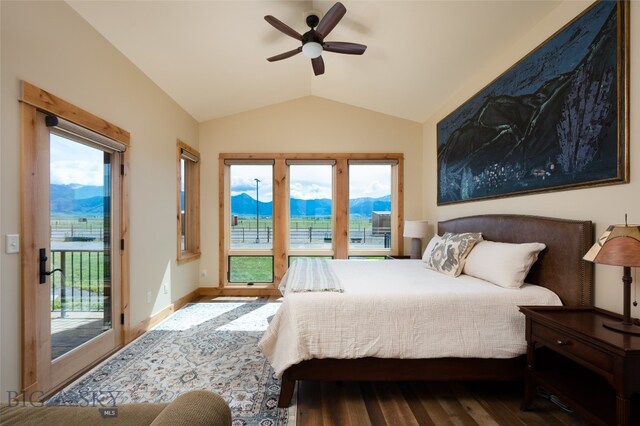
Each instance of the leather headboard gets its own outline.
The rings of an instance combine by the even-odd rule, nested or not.
[[[446,232],[458,233],[465,232],[481,232],[485,240],[514,243],[537,242],[544,243],[546,248],[539,256],[524,282],[543,286],[555,292],[560,298],[565,306],[593,306],[593,264],[581,259],[593,243],[593,227],[591,221],[581,221],[522,215],[480,215],[447,220],[438,223],[438,234],[442,235]]]

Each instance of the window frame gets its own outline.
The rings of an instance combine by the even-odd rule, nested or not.
[[[271,186],[275,187],[275,177],[276,169],[275,162],[271,159],[261,157],[248,159],[244,157],[240,158],[228,158],[220,161],[220,199],[222,200],[220,214],[220,252],[225,254],[220,257],[221,286],[235,287],[272,288],[276,282],[276,261],[274,256],[276,243],[276,227],[275,220],[273,221],[271,247],[254,248],[236,247],[231,247],[231,185],[231,166],[271,166]],[[272,261],[272,281],[254,281],[250,282],[230,281],[231,274],[230,267],[231,263],[229,258],[233,256],[238,257],[270,257]],[[275,218],[275,210],[277,206],[277,202],[274,198],[272,206],[271,216]]]
[[[276,267],[277,263],[275,255],[276,251],[276,221],[273,219],[272,236],[272,244],[270,248],[231,248],[231,227],[226,225],[231,224],[231,213],[230,209],[231,191],[230,185],[231,177],[231,165],[268,165],[272,167],[271,181],[275,194],[276,171],[276,162],[272,159],[260,156],[259,157],[243,154],[233,158],[226,158],[221,154],[219,158],[219,165],[220,169],[219,178],[220,197],[219,228],[220,233],[219,246],[220,253],[219,260],[220,287],[226,287],[273,288],[280,280]],[[233,282],[229,280],[231,274],[229,256],[264,257],[272,257],[272,282]],[[272,218],[276,217],[275,210],[281,205],[274,195],[272,207]]]
[[[46,91],[25,81],[21,81],[20,114],[21,132],[21,192],[26,195],[35,188],[34,169],[39,165],[32,159],[35,151],[36,123],[38,111],[49,113],[121,143],[128,149],[131,145],[129,132]],[[121,328],[118,346],[131,342],[137,335],[130,326],[130,282],[129,278],[130,264],[129,248],[130,244],[129,209],[129,164],[130,150],[126,149],[121,155],[120,164],[119,200],[120,206],[119,216],[120,226],[119,238],[122,248],[119,252],[120,270],[119,274],[120,284],[120,294],[119,313],[121,317]],[[22,348],[31,348],[40,337],[37,328],[37,322],[33,318],[37,303],[36,294],[37,290],[32,283],[37,283],[38,268],[31,267],[38,262],[36,258],[38,251],[26,249],[28,242],[21,254],[22,322]],[[26,390],[41,389],[42,379],[38,373],[42,360],[38,358],[36,350],[24,350],[22,356],[22,389]],[[19,230],[24,243],[35,238],[35,216],[26,213],[35,206],[33,197],[22,197],[21,203],[22,218]]]
[[[276,289],[288,267],[290,256],[331,256],[335,259],[347,259],[351,256],[373,255],[378,256],[393,255],[398,256],[404,254],[402,241],[404,201],[403,193],[404,157],[403,153],[267,153],[263,154],[247,153],[219,153],[219,184],[219,285],[222,290],[226,287],[254,289],[255,291]],[[248,285],[248,283],[228,283],[228,256],[240,254],[237,249],[230,249],[230,199],[230,164],[262,164],[273,163],[273,243],[271,254],[274,259],[274,283]],[[392,230],[391,243],[389,249],[350,250],[348,234],[349,220],[349,161],[377,163],[389,163],[392,167]],[[308,249],[289,249],[289,225],[290,221],[289,200],[290,183],[289,178],[289,164],[313,163],[332,162],[333,166],[332,248],[328,250]],[[241,254],[250,255],[266,255],[265,250],[246,250]]]
[[[335,179],[336,161],[332,159],[318,160],[305,160],[285,159],[287,176],[286,184],[286,210],[287,240],[285,243],[287,247],[287,257],[296,256],[302,257],[311,256],[328,256],[333,258],[335,245],[333,241],[333,236],[336,231],[335,223],[336,213],[335,209],[336,201],[336,190]],[[331,166],[331,199],[332,203],[331,210],[331,224],[330,228],[331,240],[331,245],[327,247],[321,247],[311,248],[301,247],[291,248],[291,224],[290,195],[291,183],[290,174],[291,166],[312,166],[320,165]],[[291,263],[287,262],[288,266]]]
[[[236,251],[232,254],[227,255],[228,269],[227,280],[230,285],[246,284],[247,286],[262,285],[273,283],[274,279],[275,260],[273,256],[268,254],[253,254],[249,255],[241,251]],[[242,281],[231,281],[231,270],[230,266],[233,257],[252,258],[265,258],[270,259],[271,263],[271,279],[268,281],[261,281],[257,280],[244,282]]]
[[[351,259],[395,255],[402,255],[402,245],[398,235],[393,236],[393,230],[397,230],[404,222],[401,218],[399,201],[397,198],[401,195],[398,191],[398,167],[400,160],[394,159],[386,159],[382,160],[376,159],[364,159],[350,158],[347,162],[347,167],[362,165],[387,165],[391,167],[391,206],[390,217],[391,221],[390,226],[391,235],[390,246],[388,249],[384,248],[359,248],[351,244],[350,226],[347,230],[348,242],[348,253],[347,258]],[[350,200],[350,193],[351,182],[349,178],[349,173],[347,173],[348,196]],[[347,211],[348,220],[350,225],[351,215]],[[402,223],[398,223],[399,219]]]
[[[178,265],[186,263],[200,258],[201,254],[200,247],[200,154],[197,150],[180,140],[178,140],[176,145],[177,193],[177,261]],[[185,213],[183,218],[181,200],[182,184],[183,178],[185,183]],[[185,244],[185,250],[182,249],[182,232],[184,226]],[[182,173],[181,160],[184,160],[184,177]]]

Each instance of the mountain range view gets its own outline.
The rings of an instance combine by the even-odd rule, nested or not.
[[[332,201],[329,199],[317,199],[309,200],[290,198],[290,211],[292,217],[317,216],[331,216]],[[391,197],[388,195],[377,198],[363,197],[349,200],[349,207],[350,215],[365,217],[370,217],[372,211],[391,211]],[[256,208],[256,200],[247,194],[244,193],[231,197],[231,208],[232,214],[240,216],[255,216]],[[272,212],[272,202],[259,202],[258,209],[260,216],[271,216]]]
[[[103,186],[88,186],[77,184],[62,185],[58,184],[50,184],[51,200],[51,215],[58,216],[88,217],[95,216],[102,216],[104,208]],[[305,200],[292,198],[290,202],[290,209],[292,217],[317,216],[330,216],[332,203],[330,199]],[[391,197],[389,195],[377,198],[363,197],[349,200],[351,216],[370,217],[372,211],[391,211]],[[244,216],[255,216],[256,208],[256,200],[244,192],[231,198],[231,211],[233,215]],[[258,209],[260,216],[270,217],[272,213],[272,202],[259,202]]]
[[[102,216],[104,213],[104,207],[103,186],[86,186],[78,184],[70,184],[66,185],[54,184],[50,184],[50,203],[51,215],[56,216],[90,217],[95,216]]]

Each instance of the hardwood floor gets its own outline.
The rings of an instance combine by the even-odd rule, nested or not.
[[[313,382],[303,381],[298,386],[297,426],[313,426],[422,425],[588,425],[589,423],[540,397],[536,399],[530,411],[521,412],[519,408],[522,398],[523,383],[481,382]]]
[[[319,382],[303,381],[298,383],[297,396],[297,426],[326,426],[439,425],[498,425],[502,426],[521,425],[545,425],[581,426],[590,424],[572,413],[567,412],[542,397],[537,397],[529,411],[521,412],[519,408],[522,400],[524,384],[516,382]],[[196,303],[211,303],[236,300],[263,303],[275,301],[276,297],[221,297],[201,296]]]

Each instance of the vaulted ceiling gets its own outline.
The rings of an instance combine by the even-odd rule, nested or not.
[[[325,75],[314,76],[309,59],[300,54],[271,64],[266,58],[298,47],[300,43],[276,30],[263,19],[271,14],[300,33],[308,31],[304,18],[311,10],[322,16],[335,2],[323,1],[71,1],[67,3],[164,91],[200,122],[304,96],[313,95],[422,123],[477,70],[494,59],[559,4],[559,1],[456,1],[342,1],[348,12],[325,40],[357,42],[369,46],[363,56],[355,56],[324,52]]]

